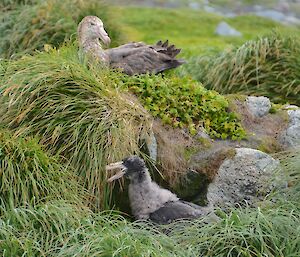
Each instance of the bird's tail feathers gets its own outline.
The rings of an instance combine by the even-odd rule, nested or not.
[[[169,46],[169,41],[167,40],[164,42],[162,42],[161,40],[157,42],[155,46],[158,48],[157,51],[165,54],[172,58],[175,58],[181,51],[181,49],[175,47],[175,45],[173,44]]]

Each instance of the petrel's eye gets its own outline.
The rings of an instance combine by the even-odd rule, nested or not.
[[[93,26],[97,25],[96,24],[92,22],[90,24]]]

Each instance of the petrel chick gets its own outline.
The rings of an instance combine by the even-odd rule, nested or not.
[[[167,224],[178,219],[194,219],[194,218],[207,216],[211,212],[211,208],[207,207],[201,207],[195,204],[181,200],[173,193],[166,189],[159,187],[156,183],[152,181],[148,170],[146,167],[144,160],[136,156],[130,156],[119,162],[110,164],[106,166],[106,171],[120,168],[121,170],[113,176],[108,179],[109,183],[124,176],[130,180],[129,189],[129,198],[132,212],[136,220],[144,220],[149,219],[154,222],[160,224]]]

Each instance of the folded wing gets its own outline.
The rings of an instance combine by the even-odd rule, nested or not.
[[[105,52],[109,57],[109,62],[111,67],[121,69],[125,73],[129,75],[150,73],[155,74],[162,72],[169,69],[175,68],[186,62],[180,59],[176,59],[176,57],[180,52],[181,50],[172,45],[169,46],[168,41],[164,42],[160,41],[153,45],[147,45],[141,42],[135,43],[130,43],[114,48],[105,50]]]

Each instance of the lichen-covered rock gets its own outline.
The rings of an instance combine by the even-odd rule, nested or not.
[[[157,161],[157,141],[154,133],[151,131],[149,138],[148,137],[146,141],[148,149],[150,158],[155,161]]]
[[[238,31],[225,22],[220,22],[217,27],[215,33],[216,34],[222,36],[242,36],[241,32]]]
[[[269,111],[271,108],[271,103],[269,99],[269,98],[262,96],[258,97],[254,96],[250,96],[246,98],[246,103],[248,107],[248,108],[253,115],[257,117],[262,117],[269,113]]]
[[[205,150],[197,149],[192,155],[189,159],[187,172],[181,175],[178,182],[174,188],[174,190],[179,197],[185,200],[191,201],[197,204],[202,206],[208,203],[206,195],[207,195],[207,189],[209,184],[213,179],[219,168],[225,159],[229,158],[235,155],[235,148],[223,146],[219,147],[209,148]]]
[[[209,203],[216,207],[225,208],[240,205],[244,205],[255,206],[257,202],[261,201],[274,187],[278,185],[278,181],[272,180],[275,176],[274,175],[276,168],[279,164],[279,161],[277,161],[267,154],[260,151],[248,148],[236,148],[236,155],[231,159],[225,160],[219,169],[214,181],[209,185],[207,197]]]
[[[292,110],[288,110],[287,112],[289,116],[289,122],[288,127],[284,133],[283,138],[284,144],[291,148],[295,148],[300,147],[300,110],[299,108],[295,108]]]

